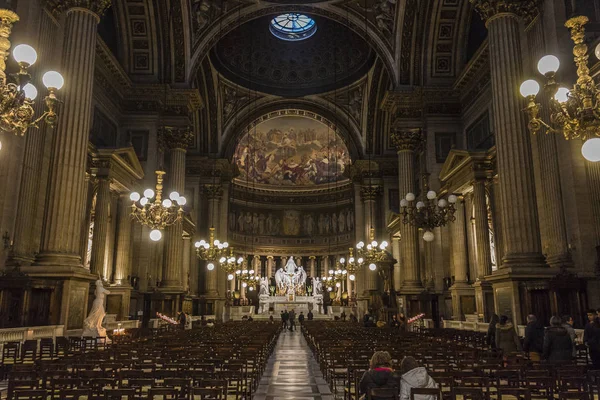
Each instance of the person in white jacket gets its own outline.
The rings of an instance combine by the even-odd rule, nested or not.
[[[407,356],[402,360],[400,369],[402,374],[400,385],[401,388],[400,393],[400,400],[410,400],[411,388],[438,388],[438,384],[430,377],[425,367],[420,367],[414,357]],[[435,400],[435,397],[430,395],[415,395],[415,400]]]

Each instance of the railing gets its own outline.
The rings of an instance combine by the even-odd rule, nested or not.
[[[15,328],[0,329],[0,352],[3,351],[4,344],[8,342],[18,342],[23,343],[27,340],[36,340],[38,341],[43,338],[52,338],[54,341],[58,335],[58,337],[63,336],[64,332],[64,325],[55,325],[53,326],[23,327]]]
[[[449,320],[443,320],[443,327],[445,328],[463,330],[468,330],[480,332],[487,332],[489,325],[488,323],[478,322],[457,321]],[[577,343],[583,343],[584,330],[580,329],[574,329],[577,336]],[[526,325],[517,325],[517,332],[520,337],[524,337]]]

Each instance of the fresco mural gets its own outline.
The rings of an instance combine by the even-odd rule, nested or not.
[[[259,183],[281,185],[309,185],[329,183],[342,179],[345,166],[350,164],[350,157],[346,146],[333,130],[328,128],[325,124],[310,118],[298,116],[283,116],[261,122],[241,139],[235,151],[234,159],[240,170],[242,181],[247,179]]]

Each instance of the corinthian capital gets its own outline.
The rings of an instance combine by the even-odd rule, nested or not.
[[[49,10],[56,14],[74,8],[81,8],[89,10],[100,17],[108,9],[111,4],[111,0],[47,0]]]
[[[496,17],[503,14],[513,14],[523,18],[527,24],[533,20],[538,15],[539,11],[538,6],[541,0],[469,0],[473,5],[482,18],[487,24]]]
[[[223,189],[222,189],[221,185],[215,184],[205,184],[203,188],[204,192],[208,199],[217,200],[218,200],[222,197],[223,193]]]
[[[361,195],[363,202],[366,201],[375,200],[382,192],[382,188],[379,186],[363,186],[361,189]]]
[[[424,132],[420,129],[410,129],[392,128],[391,135],[391,142],[396,148],[398,152],[403,151],[411,151],[415,152],[419,151],[422,147],[424,143]]]
[[[168,126],[164,126],[159,129],[158,135],[160,147],[164,150],[181,149],[186,149],[192,144],[193,140],[193,133],[189,126],[180,127]]]

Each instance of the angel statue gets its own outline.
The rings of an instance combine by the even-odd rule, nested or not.
[[[83,331],[82,336],[102,337],[106,337],[106,329],[102,326],[102,322],[106,314],[104,306],[104,300],[106,295],[111,293],[104,288],[101,279],[96,280],[95,298],[90,311],[83,324]]]
[[[268,278],[264,277],[260,279],[260,288],[259,295],[269,295],[269,283]]]
[[[313,277],[313,290],[314,290],[313,294],[314,296],[318,295],[322,295],[322,283],[319,278],[317,278]]]

